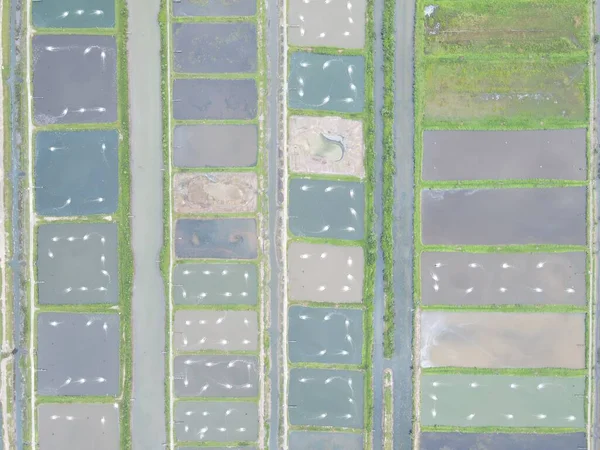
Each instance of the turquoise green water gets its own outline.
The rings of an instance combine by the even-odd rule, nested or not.
[[[423,375],[421,382],[421,424],[428,426],[436,425],[480,427],[491,426],[516,427],[558,427],[571,428],[584,427],[584,405],[585,377],[528,377],[485,375]]]
[[[326,55],[302,52],[291,54],[289,80],[289,107],[293,108],[357,113],[362,112],[364,105],[364,88],[365,78],[364,60],[362,56],[350,56]]]
[[[111,28],[115,26],[115,0],[44,0],[32,2],[32,15],[34,27],[39,28],[47,27],[50,28]]]

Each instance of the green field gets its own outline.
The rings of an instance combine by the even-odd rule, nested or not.
[[[566,123],[575,122],[585,122],[587,118],[587,87],[588,71],[585,61],[578,58],[564,58],[537,60],[514,58],[491,59],[435,58],[426,58],[422,71],[424,79],[424,111],[425,127],[440,122],[462,122],[472,120],[486,121],[529,122],[537,122],[541,126],[544,120],[550,119]]]
[[[580,0],[536,0],[482,1],[467,0],[458,2],[445,0],[435,4],[436,8],[426,19],[423,31],[425,38],[425,53],[429,55],[477,53],[500,53],[537,54],[586,52],[588,47],[589,22],[587,18],[587,2]]]

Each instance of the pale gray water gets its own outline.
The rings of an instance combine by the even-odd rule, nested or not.
[[[157,19],[160,0],[128,0],[129,14],[129,33],[128,37],[130,102],[132,191],[132,243],[134,255],[135,273],[132,306],[133,334],[133,399],[131,412],[132,446],[133,450],[160,449],[166,440],[165,421],[165,357],[163,353],[165,346],[165,290],[158,264],[159,253],[163,242],[162,152],[160,78],[160,34]]]

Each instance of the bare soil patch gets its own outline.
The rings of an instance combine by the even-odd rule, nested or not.
[[[294,116],[289,119],[288,150],[290,167],[293,172],[344,175],[364,177],[364,146],[362,122],[358,120],[351,120],[338,117],[326,117]]]
[[[226,173],[180,173],[175,175],[173,188],[174,196],[174,208],[177,213],[243,213],[256,211],[257,205],[257,177],[255,173]]]

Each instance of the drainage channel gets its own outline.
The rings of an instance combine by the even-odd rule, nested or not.
[[[132,448],[136,450],[161,448],[166,441],[165,404],[165,333],[160,332],[166,325],[166,306],[164,281],[159,270],[159,254],[163,244],[163,167],[161,97],[160,29],[157,22],[160,0],[128,0],[129,20],[128,53],[131,136],[131,169],[132,173],[131,206],[132,243],[134,258],[134,272],[132,308],[133,354],[133,385],[131,414]]]

